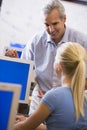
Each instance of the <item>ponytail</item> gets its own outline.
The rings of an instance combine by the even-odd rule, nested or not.
[[[74,102],[75,110],[76,119],[77,121],[81,113],[82,118],[83,117],[84,119],[84,108],[83,110],[84,104],[83,105],[84,101],[84,96],[85,82],[85,74],[86,70],[85,63],[83,60],[80,60],[78,64],[72,79],[71,86],[71,88],[73,95]]]

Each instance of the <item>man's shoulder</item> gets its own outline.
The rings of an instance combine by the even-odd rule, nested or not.
[[[43,31],[39,31],[38,33],[34,35],[34,38],[40,38],[38,39],[42,38],[47,37],[48,34],[47,33],[44,29]]]
[[[83,42],[81,41],[86,42],[87,42],[87,34],[83,33],[85,32],[80,32],[80,31],[73,28],[68,27],[66,28],[67,32],[66,30],[67,38],[68,36],[69,40],[76,42]]]
[[[41,45],[45,43],[47,43],[48,35],[46,31],[43,31],[39,32],[35,35],[34,36],[32,40],[32,43],[36,45],[34,46],[38,45]]]
[[[86,35],[85,33],[78,30],[74,28],[68,27],[66,27],[70,35],[71,34],[72,34],[76,36],[76,34],[79,35],[86,37],[87,37],[87,33]]]

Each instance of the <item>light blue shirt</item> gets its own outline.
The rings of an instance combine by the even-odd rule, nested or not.
[[[42,104],[43,103],[50,109],[51,113],[46,120],[46,122],[47,130],[77,130],[77,128],[79,128],[87,126],[87,101],[85,102],[86,104],[84,106],[84,112],[85,118],[80,117],[78,121],[76,123],[75,116],[74,105],[72,93],[70,88],[68,87],[58,87],[54,89],[52,89],[46,93],[42,99],[41,100]]]
[[[84,46],[86,49],[87,51],[87,36],[86,36],[81,33],[80,33],[77,31],[70,28],[66,27],[66,30],[64,35],[60,42],[56,45],[55,44],[50,38],[50,37],[46,31],[45,31],[41,33],[36,35],[31,42],[28,43],[23,52],[21,58],[33,60],[35,64],[35,70],[37,78],[37,82],[39,86],[43,91],[47,91],[54,87],[54,86],[57,87],[55,86],[60,86],[61,82],[60,78],[59,80],[55,73],[53,69],[53,65],[56,53],[56,51],[60,44],[61,44],[68,41],[77,42]]]

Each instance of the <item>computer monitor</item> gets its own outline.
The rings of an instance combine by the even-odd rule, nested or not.
[[[20,94],[21,86],[19,85],[14,84],[0,83],[0,130],[13,130],[13,126],[15,121],[17,111],[19,98]]]
[[[18,103],[28,103],[29,96],[30,90],[30,88],[32,80],[33,74],[32,76],[33,66],[33,61],[29,60],[26,60],[18,58],[13,58],[5,56],[0,56],[0,82],[11,83],[16,84],[20,84],[22,87],[20,97],[20,102]]]

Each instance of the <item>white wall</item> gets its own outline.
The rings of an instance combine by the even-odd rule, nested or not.
[[[3,0],[2,5],[0,17],[0,54],[2,53],[4,46],[8,46],[11,42],[21,43],[22,44],[26,44],[28,40],[32,38],[33,35],[44,28],[41,16],[41,11],[44,5],[48,0]],[[86,33],[87,35],[87,6],[80,5],[76,4],[74,4],[71,2],[62,1],[66,9],[67,17],[67,21],[66,23],[70,26],[77,29],[82,32]]]

